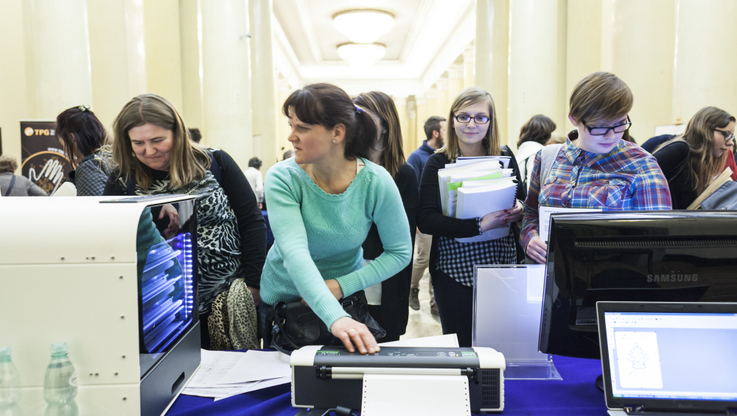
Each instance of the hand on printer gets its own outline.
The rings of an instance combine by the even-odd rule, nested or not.
[[[379,352],[380,349],[375,338],[365,325],[348,317],[342,317],[335,321],[330,328],[330,332],[337,338],[341,340],[348,351],[355,352],[354,343],[361,354],[371,354]]]

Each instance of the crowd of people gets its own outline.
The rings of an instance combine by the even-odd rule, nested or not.
[[[75,186],[77,196],[185,194],[197,197],[199,305],[203,347],[209,348],[212,328],[208,325],[214,299],[237,284],[246,287],[265,347],[270,347],[276,319],[275,304],[299,301],[310,308],[333,336],[348,349],[371,354],[379,349],[374,333],[362,321],[344,310],[340,300],[358,293],[369,313],[387,333],[383,341],[396,340],[405,333],[410,309],[419,310],[419,281],[429,269],[432,313],[438,315],[444,333],[457,333],[460,346],[472,346],[474,265],[546,263],[546,236],[540,234],[539,207],[594,208],[606,211],[687,209],[727,167],[737,180],[734,152],[735,116],[710,106],[695,113],[681,136],[657,136],[640,147],[629,138],[633,94],[625,82],[612,73],[597,72],[584,77],[570,95],[568,119],[575,128],[566,135],[556,133],[556,125],[547,115],[535,115],[521,127],[516,155],[502,140],[493,97],[478,86],[465,89],[453,101],[446,115],[430,117],[424,124],[425,142],[405,159],[399,116],[392,97],[377,90],[352,97],[332,84],[311,84],[293,92],[281,106],[291,128],[288,139],[294,148],[263,175],[261,159],[253,156],[244,172],[226,151],[199,145],[199,130],[190,130],[171,102],[155,94],[141,94],[127,103],[113,122],[111,136],[88,107],[71,107],[57,116],[57,131],[74,169],[66,181]],[[476,218],[460,219],[443,214],[438,172],[459,157],[508,156],[513,177],[518,183],[515,201],[507,207]],[[0,188],[3,196],[47,194],[24,177],[14,175],[18,162],[0,155]],[[471,242],[463,240],[501,227],[516,231],[495,239]],[[267,249],[263,210],[267,208],[274,244]]]

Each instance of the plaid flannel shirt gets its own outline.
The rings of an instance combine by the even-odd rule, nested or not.
[[[525,249],[532,238],[539,235],[538,207],[543,206],[576,208],[599,208],[606,211],[647,210],[670,210],[672,205],[667,181],[653,156],[634,143],[621,141],[607,154],[596,154],[587,152],[579,148],[570,141],[577,139],[577,132],[573,131],[559,152],[541,189],[540,184],[541,152],[535,156],[531,181],[525,204],[525,211],[522,229],[522,242]]]

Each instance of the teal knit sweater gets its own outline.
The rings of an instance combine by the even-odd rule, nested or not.
[[[412,250],[409,227],[399,192],[390,174],[380,166],[364,160],[365,166],[356,176],[346,191],[339,195],[327,194],[291,158],[275,165],[266,173],[265,192],[271,226],[275,242],[268,254],[262,274],[260,294],[263,301],[271,305],[279,301],[290,302],[303,298],[329,329],[337,319],[347,315],[323,281],[337,278],[345,297],[393,276],[409,264]],[[362,268],[363,253],[361,246],[365,240],[372,223],[376,223],[385,252],[366,267]]]

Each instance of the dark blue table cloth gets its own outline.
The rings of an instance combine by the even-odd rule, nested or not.
[[[548,416],[567,415],[591,415],[606,416],[606,411],[603,393],[596,388],[595,379],[601,372],[600,360],[579,359],[555,356],[554,362],[564,381],[505,380],[505,410],[499,414],[506,415],[543,415]],[[300,410],[291,407],[291,399],[290,384],[236,396],[215,402],[212,399],[181,395],[166,414],[166,416],[272,416],[293,416]]]

